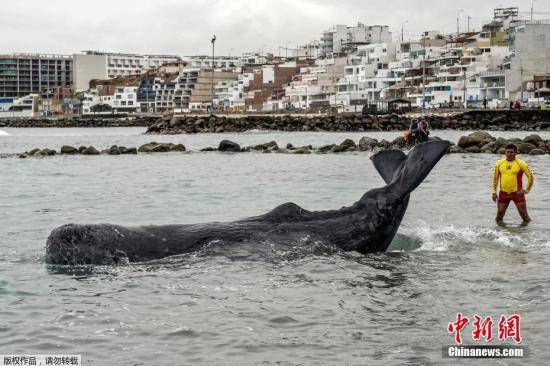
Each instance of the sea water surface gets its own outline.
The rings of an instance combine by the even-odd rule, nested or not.
[[[524,156],[538,178],[527,202],[534,222],[526,228],[499,229],[494,222],[496,208],[490,197],[491,174],[497,155],[459,154],[446,155],[411,197],[410,204],[390,253],[363,256],[356,253],[329,253],[301,247],[297,241],[292,249],[265,248],[265,243],[250,243],[250,247],[208,251],[121,267],[82,266],[51,266],[44,262],[45,242],[52,228],[68,223],[110,223],[136,225],[228,221],[261,214],[288,200],[310,210],[336,209],[357,201],[365,191],[384,184],[369,160],[370,152],[299,155],[250,153],[234,154],[196,151],[228,138],[245,146],[275,140],[280,146],[337,143],[348,137],[358,142],[362,135],[393,140],[399,133],[296,133],[264,132],[167,136],[145,136],[140,128],[84,129],[5,129],[0,137],[0,179],[0,354],[81,354],[84,365],[394,365],[487,364],[478,360],[453,361],[442,357],[442,347],[453,344],[453,337],[447,330],[448,323],[456,320],[456,314],[491,316],[496,324],[501,315],[520,314],[523,343],[530,350],[527,360],[495,360],[500,365],[547,364],[549,330],[550,200],[550,156]],[[136,146],[149,141],[182,143],[192,152],[111,156],[61,156],[20,159],[11,155],[35,148],[89,145],[102,149],[114,145]],[[456,142],[464,132],[437,131],[433,134]],[[512,206],[505,220],[516,225],[521,220]],[[473,341],[469,324],[461,335],[467,344],[484,344]],[[526,132],[493,132],[495,136],[525,136]],[[255,245],[262,248],[261,255],[255,255]]]

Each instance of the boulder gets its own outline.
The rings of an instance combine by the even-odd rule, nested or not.
[[[178,144],[176,145],[171,149],[174,151],[184,152],[186,151],[186,147],[182,144]]]
[[[519,143],[517,146],[520,153],[526,154],[530,153],[533,149],[537,149],[537,146],[533,144],[529,143]]]
[[[391,142],[392,146],[401,147],[405,145],[405,140],[403,136],[399,136]]]
[[[161,143],[162,144],[158,144],[152,148],[151,152],[169,152],[173,149],[171,148],[175,145],[171,144]]]
[[[461,153],[462,151],[462,149],[460,147],[456,146],[451,146],[449,151],[451,152],[449,153]]]
[[[337,146],[334,144],[330,144],[328,145],[324,145],[319,148],[319,152],[324,153],[326,153],[332,150],[332,149]]]
[[[481,149],[479,147],[475,146],[471,146],[469,147],[464,149],[464,152],[471,153],[480,153],[481,151]]]
[[[376,147],[378,143],[377,139],[372,138],[365,136],[361,138],[358,145],[360,150],[363,151],[371,150],[375,147]]]
[[[543,140],[540,136],[536,134],[531,134],[533,135],[526,136],[523,140],[523,142],[530,143],[534,145],[538,145],[539,143],[543,142]]]
[[[78,152],[81,154],[83,150],[84,150],[88,147],[84,146],[80,146],[78,149]]]
[[[353,148],[355,152],[357,146],[354,141],[350,139],[346,139],[339,145],[333,148],[332,152],[336,153],[348,151]]]
[[[31,150],[26,152],[27,155],[31,156],[35,154],[35,153],[40,151],[40,149],[39,148],[35,148]]]
[[[297,154],[311,154],[311,151],[309,149],[302,147],[301,147],[297,149],[292,153]]]
[[[535,148],[536,149],[532,149],[529,153],[531,155],[543,155],[547,153],[545,151],[541,149]]]
[[[86,148],[80,153],[83,155],[99,155],[100,153],[99,151],[92,146]]]
[[[507,140],[501,137],[500,137],[496,139],[494,143],[494,148],[498,149],[503,148],[505,148],[510,142]]]
[[[239,152],[242,150],[241,149],[240,145],[236,143],[229,140],[224,140],[220,142],[218,149],[219,151],[230,152]]]
[[[120,155],[120,153],[119,149],[117,145],[114,145],[110,147],[108,153],[106,154],[111,155]]]
[[[466,136],[463,136],[459,139],[458,146],[464,149],[468,148],[473,146],[480,147],[487,143],[492,141],[492,136],[486,132],[478,131]]]
[[[147,143],[143,145],[138,148],[138,152],[148,153],[152,152],[153,149],[157,144],[153,142],[149,143]]]
[[[208,152],[215,151],[218,149],[211,147],[207,147],[200,150],[202,152]]]
[[[51,156],[56,155],[56,151],[55,150],[46,148],[42,150],[42,154],[45,156]]]
[[[75,147],[67,145],[63,145],[65,146],[62,146],[60,151],[62,155],[63,154],[78,154],[78,149],[75,148]]]
[[[274,141],[270,141],[270,142],[262,144],[257,145],[252,148],[255,150],[270,150],[268,149],[277,150],[278,148],[278,146],[276,142]]]

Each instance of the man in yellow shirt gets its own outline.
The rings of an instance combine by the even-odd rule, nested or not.
[[[531,220],[528,214],[525,198],[525,195],[529,193],[533,185],[535,179],[533,174],[526,163],[522,159],[516,158],[517,152],[517,147],[513,144],[508,144],[505,149],[506,158],[498,160],[494,170],[492,189],[492,198],[494,202],[498,202],[498,210],[496,219],[497,223],[502,224],[504,216],[511,200],[514,202],[520,215],[523,220],[523,224],[528,224]],[[526,189],[523,188],[523,175],[525,174],[528,180]],[[497,187],[500,180],[500,191],[497,197]]]

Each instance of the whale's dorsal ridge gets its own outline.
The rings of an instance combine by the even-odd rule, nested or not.
[[[298,205],[292,202],[288,202],[278,206],[266,214],[261,216],[261,218],[268,221],[277,222],[290,221],[294,220],[298,220],[306,214],[310,213],[309,211],[304,209]]]

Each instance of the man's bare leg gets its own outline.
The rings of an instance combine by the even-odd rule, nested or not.
[[[527,209],[526,203],[515,203],[518,212],[523,220],[523,224],[526,225],[531,221],[531,218],[529,216]]]
[[[509,202],[507,203],[502,203],[498,202],[497,207],[497,213],[496,220],[497,224],[501,225],[504,223],[503,220],[505,214],[509,204]]]

